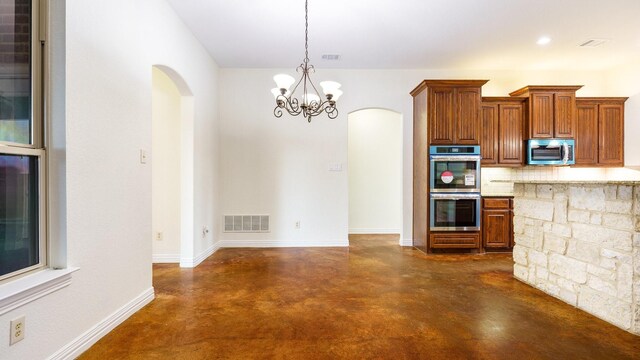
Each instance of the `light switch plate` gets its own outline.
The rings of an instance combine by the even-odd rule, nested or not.
[[[334,171],[339,172],[343,170],[343,166],[342,163],[330,163],[328,167],[329,172],[330,171]]]
[[[140,163],[142,164],[146,164],[147,162],[147,154],[146,150],[142,149],[140,149]]]

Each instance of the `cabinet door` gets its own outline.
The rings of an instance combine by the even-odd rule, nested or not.
[[[499,107],[499,121],[498,125],[499,131],[498,139],[499,148],[498,152],[499,156],[498,163],[508,165],[524,165],[523,136],[523,104],[501,104]]]
[[[575,138],[575,116],[574,112],[575,106],[575,92],[557,92],[554,96],[554,136],[557,138]]]
[[[624,166],[623,152],[624,144],[624,104],[599,104],[598,122],[599,142],[598,160],[600,164],[610,166]]]
[[[596,165],[598,161],[598,105],[593,103],[577,103],[577,121],[575,143],[575,161],[576,165]]]
[[[454,140],[456,144],[463,144],[476,145],[480,144],[481,132],[480,117],[481,97],[479,88],[457,88],[455,91],[455,102],[454,104],[456,111],[454,122],[455,127]]]
[[[509,248],[511,243],[510,237],[511,231],[511,210],[483,210],[482,234],[484,246],[486,248]]]
[[[529,134],[531,138],[552,138],[554,133],[553,129],[554,117],[554,93],[541,93],[533,93],[531,96],[529,127]]]
[[[454,144],[454,89],[450,87],[431,87],[428,93],[428,112],[429,134],[429,145],[448,144]]]
[[[481,148],[481,157],[482,155],[481,165],[493,165],[497,164],[498,156],[498,104],[482,104],[482,115],[481,117],[482,121],[481,125],[482,131]]]

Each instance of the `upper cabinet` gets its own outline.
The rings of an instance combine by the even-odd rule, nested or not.
[[[525,139],[548,138],[574,138],[576,135],[576,116],[575,112],[576,104],[576,99],[575,92],[583,86],[526,86],[509,94],[513,97],[525,97]]]
[[[624,103],[628,98],[576,98],[577,121],[575,143],[575,154],[576,166],[624,166]]]
[[[481,86],[485,84],[488,80],[425,80],[411,92],[415,102],[415,96],[425,96],[425,89],[427,100],[427,116],[429,145],[461,144],[474,145],[480,144],[481,132]]]
[[[524,112],[524,103],[525,99],[521,98],[507,97],[482,97],[481,126],[482,130],[481,143],[482,166],[488,166],[515,167],[520,166],[524,166],[523,130]]]

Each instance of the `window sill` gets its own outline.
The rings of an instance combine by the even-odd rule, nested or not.
[[[5,314],[15,309],[63,288],[71,284],[71,274],[80,268],[67,268],[57,270],[47,269],[15,280],[0,286],[0,315]]]

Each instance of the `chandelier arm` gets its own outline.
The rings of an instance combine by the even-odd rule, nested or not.
[[[285,108],[290,115],[296,116],[300,114],[302,109],[298,103],[298,101],[295,97],[294,99],[286,101],[285,106]]]
[[[322,112],[326,112],[326,108],[330,106],[329,102],[328,101],[320,102],[313,101],[311,106],[305,111],[313,116],[316,116],[322,114]]]
[[[328,104],[330,105],[324,108],[326,109],[324,109],[330,119],[336,119],[339,113],[337,107],[336,109],[335,104]]]
[[[305,68],[304,69],[304,64],[301,64],[297,69],[296,71],[298,72],[302,71],[303,75],[300,79],[296,84],[292,91],[290,92],[289,97],[293,97],[293,95],[297,89],[299,85],[303,82],[304,78]]]
[[[297,98],[290,99],[280,94],[276,101],[277,105],[273,112],[276,117],[281,117],[282,113],[282,109],[286,110],[290,115],[296,116],[300,114],[302,109],[299,105]],[[277,115],[280,114],[280,116]]]
[[[310,76],[309,78],[309,82],[314,90],[317,96],[321,99],[322,99],[322,96],[321,98],[320,93],[315,86],[311,80]]]

